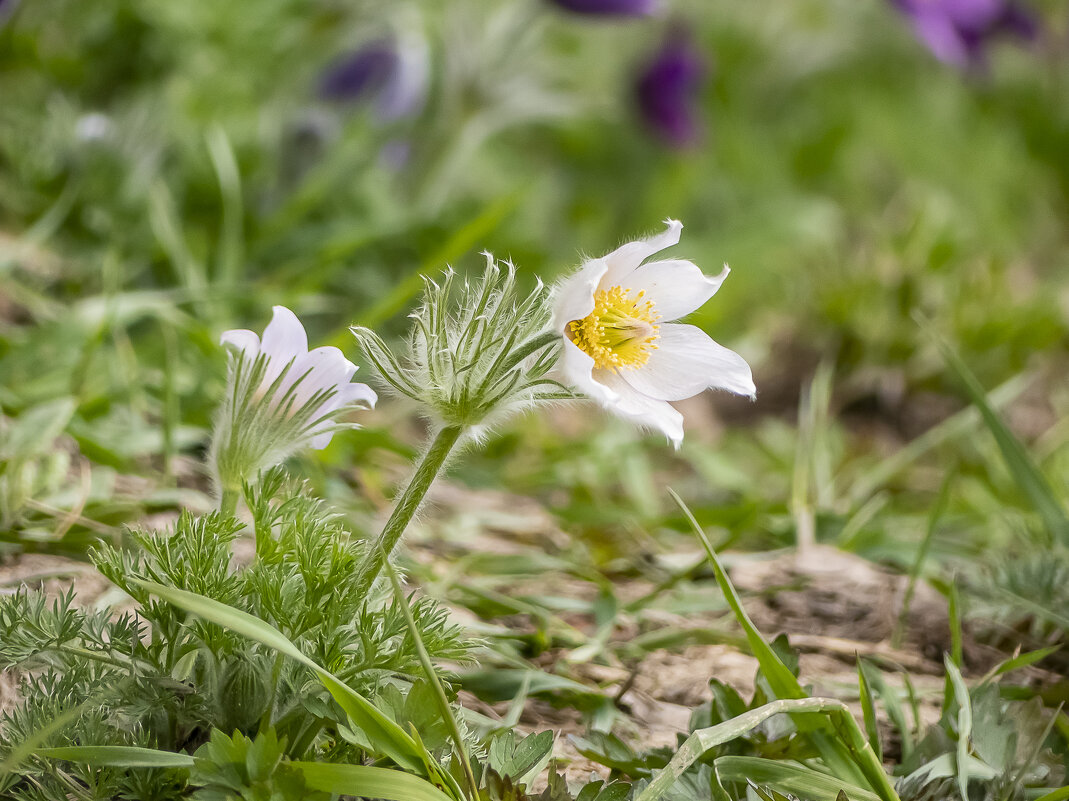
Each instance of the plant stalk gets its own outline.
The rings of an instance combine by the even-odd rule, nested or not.
[[[390,517],[375,542],[369,545],[369,549],[358,571],[357,582],[358,592],[367,595],[381,571],[384,559],[388,559],[422,502],[433,481],[444,465],[450,453],[462,435],[464,427],[457,425],[443,427],[436,435],[421,459],[412,478],[398,500]]]
[[[235,516],[240,493],[236,490],[232,489],[222,489],[219,510],[226,516],[231,517]]]

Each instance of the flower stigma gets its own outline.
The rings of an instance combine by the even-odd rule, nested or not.
[[[656,349],[659,327],[655,324],[660,318],[652,301],[644,300],[645,291],[633,295],[632,290],[617,286],[597,291],[594,296],[595,307],[584,319],[571,321],[567,328],[568,336],[577,346],[594,360],[595,367],[615,371],[640,367],[648,361],[650,351]]]

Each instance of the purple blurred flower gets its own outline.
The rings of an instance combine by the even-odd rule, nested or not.
[[[550,0],[557,6],[568,11],[580,14],[610,16],[645,16],[653,14],[660,5],[659,0]]]
[[[15,8],[18,4],[18,0],[0,0],[0,25],[3,25],[14,12]]]
[[[697,142],[701,132],[697,108],[699,92],[707,71],[705,58],[693,45],[690,39],[681,29],[671,31],[660,48],[638,74],[635,84],[636,99],[641,116],[653,131],[672,146],[681,147]]]
[[[976,66],[983,63],[985,49],[990,39],[1000,34],[1014,35],[1026,39],[1032,39],[1036,34],[1036,24],[1033,18],[1011,0],[892,0],[893,4],[910,19],[917,35],[939,60],[960,67]]]
[[[425,100],[428,83],[428,68],[426,46],[422,39],[412,38],[404,41],[392,37],[371,41],[337,61],[323,76],[320,83],[320,95],[328,100],[357,102],[373,100],[379,117],[384,121],[392,121],[416,112],[421,108]]]

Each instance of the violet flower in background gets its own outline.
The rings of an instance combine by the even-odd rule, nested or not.
[[[635,96],[641,117],[656,135],[674,147],[682,147],[696,143],[701,135],[698,105],[700,91],[707,73],[706,60],[683,31],[676,29],[669,33],[661,46],[638,74],[635,83]]]
[[[425,102],[429,80],[429,67],[426,43],[417,35],[402,37],[387,37],[368,42],[337,61],[324,74],[320,83],[320,96],[329,100],[348,102],[373,102],[378,118],[387,123],[418,112]]]
[[[569,12],[594,16],[647,16],[653,14],[660,5],[659,0],[549,0],[555,5]]]
[[[915,32],[938,60],[963,68],[982,65],[985,60],[985,50],[991,39],[1003,34],[1031,40],[1036,34],[1036,22],[1020,6],[1008,0],[892,0],[895,6],[910,19]]]
[[[2,26],[14,12],[15,8],[18,4],[18,0],[0,0],[0,26]]]

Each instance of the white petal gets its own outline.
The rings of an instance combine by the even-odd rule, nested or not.
[[[281,392],[285,390],[299,380],[301,380],[295,391],[296,405],[302,405],[318,392],[333,388],[337,389],[349,383],[357,367],[346,359],[337,347],[325,346],[313,350],[298,357],[282,383]]]
[[[679,400],[690,397],[708,388],[717,388],[752,397],[757,393],[749,366],[741,356],[717,343],[700,329],[692,325],[666,324],[660,326],[656,350],[652,350],[647,363],[635,369],[621,371],[621,376],[633,388],[644,395],[661,400]]]
[[[626,243],[603,258],[609,266],[600,284],[602,288],[622,285],[626,278],[645,260],[654,254],[678,243],[683,224],[676,220],[669,219],[665,221],[667,227],[665,231],[646,239]]]
[[[307,337],[303,326],[294,313],[284,306],[273,306],[273,319],[264,330],[261,349],[272,361],[278,361],[283,365],[299,355],[306,353],[308,349]]]
[[[571,386],[594,400],[604,405],[610,404],[616,400],[616,393],[592,378],[592,372],[594,368],[594,360],[565,336],[562,351],[557,369],[563,379],[562,383]]]
[[[236,329],[223,332],[220,338],[220,345],[229,345],[233,347],[239,352],[251,359],[255,357],[259,352],[260,346],[260,341],[258,336],[255,332],[244,329]]]
[[[664,320],[669,321],[678,319],[698,309],[716,293],[730,272],[726,265],[718,276],[707,276],[692,262],[684,260],[665,260],[647,263],[641,266],[626,278],[626,287],[633,297],[639,292],[645,292],[644,299],[654,302],[654,311]]]
[[[308,440],[308,447],[315,450],[320,450],[325,448],[330,442],[335,432],[332,430],[328,430],[328,431],[315,435]]]
[[[596,370],[595,379],[604,383],[617,394],[617,401],[606,406],[619,416],[639,425],[661,431],[673,444],[678,450],[683,438],[683,415],[666,402],[646,396],[633,388],[618,374],[605,370]]]
[[[562,332],[569,322],[585,318],[594,308],[594,294],[601,279],[608,267],[604,259],[592,259],[586,261],[578,270],[554,288],[552,300],[553,311],[551,323],[551,329]]]
[[[360,383],[350,383],[340,387],[338,393],[323,404],[310,419],[316,420],[337,409],[359,403],[363,404],[368,408],[374,408],[377,401],[377,394],[367,385]],[[321,449],[326,447],[331,440],[334,433],[334,422],[328,421],[319,425],[320,433],[315,434],[308,442],[309,446],[314,449]]]
[[[334,400],[336,399],[339,407],[351,405],[362,404],[367,408],[373,409],[377,403],[378,397],[375,391],[366,384],[358,383],[354,382],[343,386]]]
[[[299,357],[307,354],[307,337],[304,329],[298,318],[288,308],[281,306],[274,306],[272,320],[265,329],[262,338],[260,352],[268,357],[262,387],[265,392],[291,364],[295,367]],[[300,373],[290,369],[281,386],[277,397],[293,382]]]

